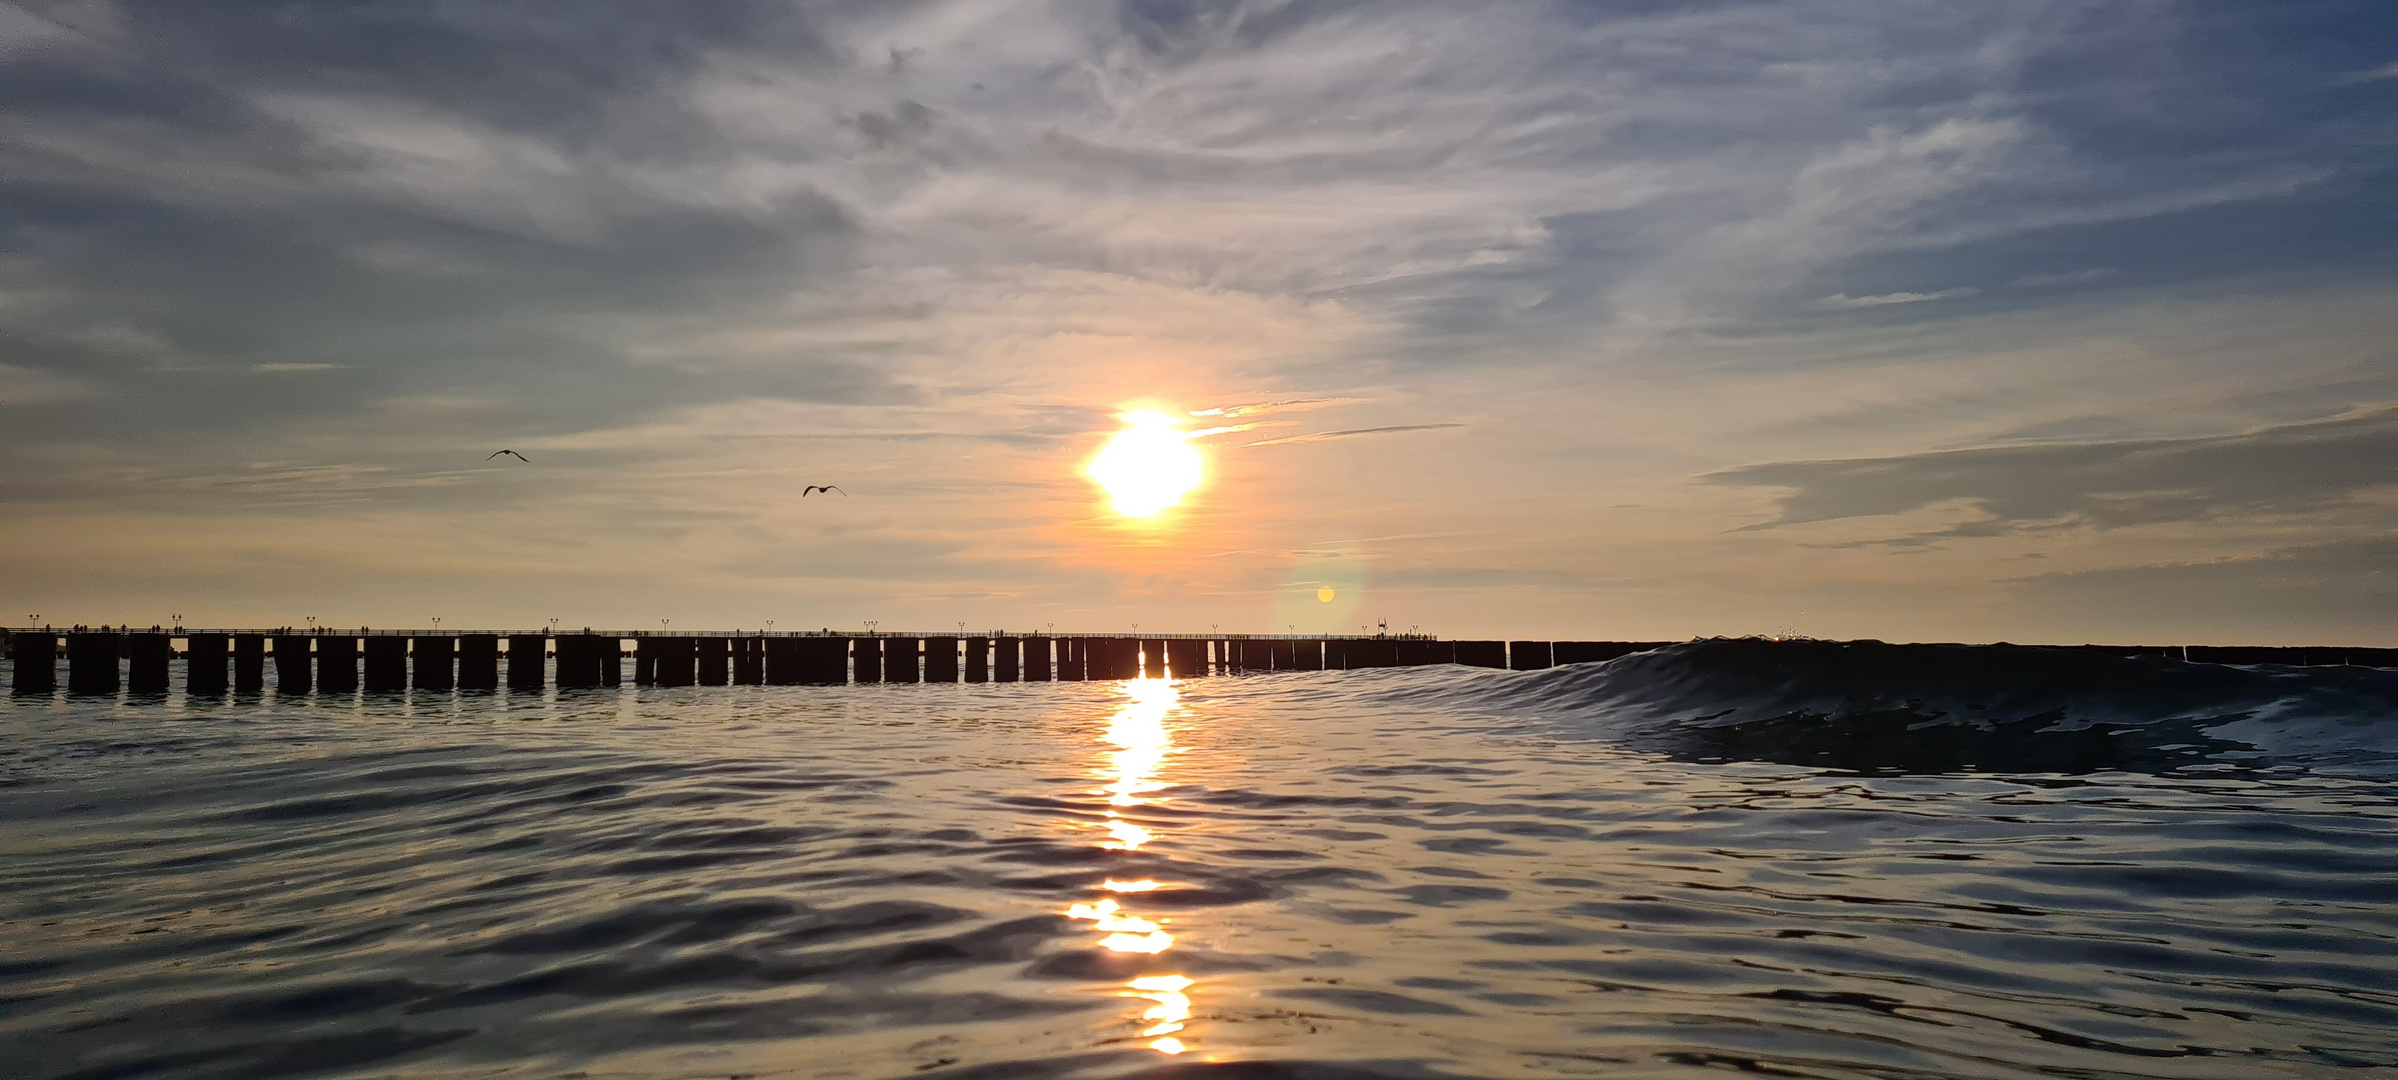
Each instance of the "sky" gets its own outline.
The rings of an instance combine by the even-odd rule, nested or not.
[[[1300,632],[1661,640],[1720,635],[2076,643],[2398,645],[2398,11],[2382,0],[2223,4],[2124,0],[1506,3],[1141,0],[612,3],[0,1],[0,622],[509,627]],[[1135,412],[1172,418],[1205,471],[1180,504],[1147,519],[1119,515],[1084,466]]]

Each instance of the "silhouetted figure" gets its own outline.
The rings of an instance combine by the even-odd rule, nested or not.
[[[512,456],[523,462],[529,463],[529,459],[524,458],[521,454],[515,451],[507,449],[503,449],[494,453],[487,458],[487,461],[503,455]]]
[[[810,485],[803,488],[803,498],[814,492],[821,491],[838,493],[846,497],[846,492],[834,485]]]

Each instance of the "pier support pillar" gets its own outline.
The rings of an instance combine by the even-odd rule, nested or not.
[[[731,680],[734,685],[762,685],[764,675],[762,646],[762,639],[755,636],[730,639],[729,646],[731,650]]]
[[[1454,663],[1465,666],[1491,668],[1505,668],[1507,664],[1506,643],[1501,641],[1478,641],[1457,641],[1452,643]]]
[[[408,638],[386,636],[382,637],[367,637],[362,640],[364,655],[364,670],[363,689],[369,693],[395,693],[407,690],[407,662]]]
[[[1081,638],[1058,638],[1055,643],[1056,657],[1056,678],[1061,681],[1084,681],[1087,677],[1087,668],[1084,651],[1085,643]]]
[[[1400,666],[1424,666],[1454,663],[1455,659],[1455,642],[1420,640],[1406,640],[1397,643],[1397,661]]]
[[[655,639],[647,637],[635,638],[634,681],[636,685],[655,685],[658,679],[658,651]]]
[[[496,690],[499,685],[499,640],[497,635],[475,634],[458,637],[457,680],[459,688],[467,690]]]
[[[798,660],[799,682],[810,685],[846,685],[849,677],[849,640],[841,637],[813,637],[794,640]]]
[[[115,633],[84,632],[69,634],[67,639],[68,687],[70,694],[114,694],[120,686],[119,639]]]
[[[960,639],[952,636],[938,636],[924,639],[924,682],[956,684],[960,677],[959,653]]]
[[[447,636],[410,638],[412,654],[412,679],[414,690],[447,691],[455,689],[455,639]]]
[[[992,641],[993,653],[993,681],[1003,683],[1013,683],[1021,680],[1021,640],[1014,637],[994,637]]]
[[[297,635],[275,635],[272,639],[272,653],[276,676],[276,687],[279,695],[305,695],[313,688],[313,655],[308,637]]]
[[[1203,677],[1208,674],[1207,653],[1208,643],[1202,639],[1172,639],[1161,643],[1164,649],[1166,661],[1176,679]]]
[[[712,686],[729,685],[729,667],[731,655],[730,640],[725,638],[708,637],[692,639],[696,668],[694,681],[697,685]]]
[[[510,690],[542,690],[546,684],[545,665],[548,639],[543,635],[512,635],[508,636],[506,684]]]
[[[1653,647],[1644,643],[1600,641],[1559,641],[1551,644],[1552,663],[1560,667],[1569,664],[1605,662]]]
[[[601,686],[611,688],[621,685],[624,660],[623,640],[612,636],[599,638],[602,644],[599,652]]]
[[[769,685],[795,685],[804,681],[799,639],[768,638],[763,641],[764,661],[764,682]]]
[[[13,663],[12,690],[22,693],[49,693],[56,689],[56,635],[43,629],[12,633],[11,644]]]
[[[164,633],[135,633],[127,636],[126,648],[127,670],[127,687],[130,693],[147,695],[164,694],[168,690],[172,648],[169,636]]]
[[[697,638],[653,638],[657,645],[657,685],[678,687],[694,685],[697,673]]]
[[[857,684],[881,683],[883,674],[883,640],[877,637],[851,638],[851,652],[853,663],[853,677]]]
[[[255,693],[263,691],[265,683],[264,677],[266,642],[264,635],[248,634],[236,634],[233,638],[233,654],[234,690],[238,693]]]
[[[1053,681],[1053,662],[1051,654],[1051,639],[1040,636],[1029,636],[1021,639],[1022,659],[1022,677],[1024,681],[1033,682]]]
[[[919,640],[911,637],[894,637],[884,639],[884,682],[914,684],[921,682]]]
[[[611,659],[607,654],[620,648],[616,639],[587,634],[559,635],[554,639],[556,656],[555,684],[559,689],[580,688],[595,688],[604,685],[604,665]]]
[[[1325,641],[1321,639],[1306,639],[1293,642],[1294,647],[1292,670],[1301,671],[1317,671],[1324,670],[1326,665]]]
[[[186,697],[220,697],[228,688],[228,662],[230,650],[230,637],[223,634],[194,634],[186,636]]]
[[[965,681],[969,683],[986,683],[991,681],[990,663],[991,639],[977,636],[966,638],[965,655]]]
[[[1509,668],[1518,671],[1543,669],[1552,666],[1552,656],[1551,643],[1544,641],[1512,641],[1508,643]]]
[[[318,690],[322,693],[351,694],[359,688],[359,667],[358,638],[346,635],[320,635],[315,640]]]

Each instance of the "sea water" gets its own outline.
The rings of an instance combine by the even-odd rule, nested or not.
[[[2398,672],[2351,668],[2239,668],[2033,649],[1714,641],[1538,673],[1429,668],[1116,683],[670,688],[388,695],[18,697],[0,709],[0,1075],[43,1078],[1294,1076],[2296,1077],[2390,1075],[2398,1057]]]

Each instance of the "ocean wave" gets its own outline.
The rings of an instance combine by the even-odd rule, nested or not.
[[[1387,691],[1395,699],[1536,725],[1545,734],[1606,739],[1691,760],[1742,760],[1879,771],[1920,772],[1969,771],[2040,772],[2153,771],[2207,765],[2230,767],[2392,765],[2398,755],[2398,669],[2215,664],[2060,647],[1706,638],[1596,663],[1525,673],[1481,673]]]

